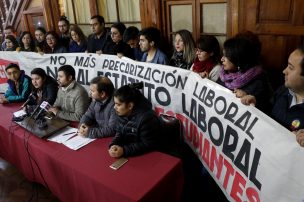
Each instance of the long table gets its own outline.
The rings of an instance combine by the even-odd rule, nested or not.
[[[98,201],[116,201],[120,202],[129,201],[149,201],[153,202],[168,201],[180,201],[183,184],[183,178],[181,161],[174,157],[158,152],[153,152],[136,157],[131,157],[127,163],[118,170],[113,170],[109,167],[115,160],[108,155],[108,145],[111,139],[107,138],[96,140],[77,151],[71,150],[63,145],[38,138],[14,123],[11,123],[12,113],[18,110],[19,104],[10,104],[0,105],[0,156],[14,165],[30,180],[38,182],[44,185],[62,201],[70,202],[85,201],[91,202]]]

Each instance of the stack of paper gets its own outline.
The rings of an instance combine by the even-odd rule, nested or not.
[[[61,130],[50,137],[49,136],[48,140],[51,141],[64,144],[66,146],[71,149],[76,150],[77,150],[82,147],[95,140],[95,139],[86,138],[80,137],[82,136],[77,135],[77,128],[73,128],[68,126],[62,130]]]

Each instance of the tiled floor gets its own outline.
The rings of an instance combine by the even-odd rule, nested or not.
[[[37,183],[33,183],[29,181],[13,166],[0,158],[0,201],[3,202],[31,202],[29,201],[36,202],[60,202],[51,192],[46,189],[41,185]]]

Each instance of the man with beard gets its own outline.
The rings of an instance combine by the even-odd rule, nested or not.
[[[96,138],[100,138],[114,136],[115,132],[115,128],[117,123],[117,116],[114,109],[113,92],[114,94],[114,86],[110,79],[106,77],[99,76],[92,79],[90,83],[90,95],[93,100],[89,107],[87,111],[83,116],[80,121],[79,127],[78,134],[83,137]]]
[[[89,97],[87,92],[85,88],[80,84],[76,82],[75,77],[75,72],[74,68],[70,65],[63,65],[58,70],[58,76],[57,81],[59,85],[59,89],[58,91],[56,100],[53,106],[48,110],[54,113],[58,117],[65,120],[72,121],[79,121],[80,119],[87,109],[89,105]]]

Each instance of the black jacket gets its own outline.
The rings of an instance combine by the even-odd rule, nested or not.
[[[47,102],[51,105],[53,105],[54,104],[57,97],[58,88],[58,84],[56,81],[56,80],[49,76],[48,75],[42,87],[42,98],[40,102],[40,103],[37,103],[37,99],[38,97],[37,92],[37,88],[30,100],[29,105],[36,105],[41,103],[42,101],[46,101]]]
[[[282,125],[288,129],[292,131],[302,129],[304,128],[304,103],[298,104],[291,107],[289,107],[291,103],[292,99],[292,95],[290,94],[288,88],[284,87],[286,86],[281,86],[276,92],[273,99],[273,106],[271,115],[273,119],[274,119]]]
[[[120,117],[116,129],[116,134],[111,143],[110,146],[114,145],[118,145],[123,147],[125,157],[130,156],[139,155],[145,153],[149,151],[156,150],[159,144],[159,137],[161,132],[161,128],[160,121],[155,113],[152,109],[151,103],[148,103],[146,99],[138,105],[136,107],[130,116],[126,117]]]

